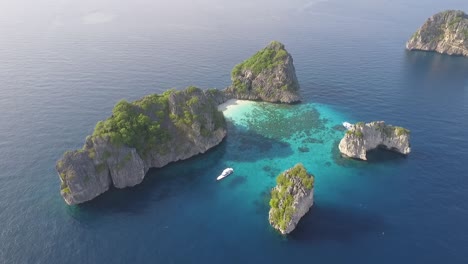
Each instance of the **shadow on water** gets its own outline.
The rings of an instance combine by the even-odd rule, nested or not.
[[[262,167],[262,170],[271,178],[276,178],[279,174],[281,171],[281,169],[271,164],[270,165],[266,165]]]
[[[125,214],[142,214],[150,204],[164,201],[174,196],[186,193],[196,188],[201,184],[203,177],[207,172],[207,168],[211,168],[220,163],[224,155],[225,142],[201,155],[198,155],[186,160],[172,163],[162,168],[153,168],[148,171],[142,183],[130,188],[119,189],[112,187],[111,189],[90,201],[76,206],[72,211],[72,216],[79,220],[86,220],[86,215]],[[213,194],[209,192],[201,192],[198,194],[207,196]]]
[[[463,92],[468,70],[468,58],[439,54],[434,52],[412,51],[406,51],[405,58],[405,69],[406,77],[413,88],[442,87],[446,89],[449,87],[458,88],[459,91]],[[454,85],[445,85],[449,83]]]
[[[120,214],[143,214],[150,205],[161,202],[179,195],[187,195],[191,192],[196,192],[197,197],[214,195],[209,188],[205,188],[209,183],[204,175],[211,175],[214,184],[215,178],[227,165],[224,161],[254,161],[258,159],[262,159],[267,155],[271,157],[284,157],[294,153],[289,145],[257,134],[250,131],[240,130],[229,124],[229,135],[222,143],[203,154],[195,156],[186,160],[172,163],[162,168],[154,168],[149,170],[142,183],[134,187],[122,189],[112,188],[91,201],[75,206],[70,207],[69,214],[78,221],[92,220],[97,215]],[[229,186],[235,188],[247,182],[247,178],[243,176],[237,176],[230,181]],[[203,192],[197,190],[204,188]]]
[[[399,162],[403,162],[406,160],[406,156],[402,154],[383,148],[377,148],[375,149],[367,152],[367,162],[370,163],[387,163],[391,162],[392,163]]]
[[[359,236],[371,233],[380,235],[385,228],[384,221],[382,217],[363,208],[349,208],[334,206],[315,204],[310,210],[300,221],[294,232],[287,236],[287,240],[300,241],[316,241],[329,240],[345,242],[354,239]],[[256,214],[268,216],[269,210],[270,188],[266,188],[260,195],[259,199],[253,201],[255,208]]]
[[[339,146],[340,140],[336,140],[338,141],[335,141],[331,150],[331,155],[334,162],[336,164],[343,167],[363,167],[367,164],[365,162],[343,157],[342,156],[339,150]]]
[[[314,205],[311,209],[302,219],[294,231],[288,237],[288,239],[299,241],[316,241],[329,240],[345,242],[352,240],[359,236],[371,233],[381,234],[385,224],[382,217],[374,213],[358,208],[329,207],[322,205]]]
[[[359,236],[371,233],[380,235],[386,227],[383,218],[379,215],[362,208],[350,208],[326,205],[321,205],[316,203],[302,219],[294,231],[286,239],[299,242],[304,241],[312,242],[317,241],[329,240],[345,242],[354,239]],[[270,188],[266,188],[253,203],[255,207],[256,214],[267,216],[269,211]]]
[[[271,188],[265,188],[260,194],[259,199],[255,199],[253,202],[253,206],[254,204],[256,214],[261,215],[268,215],[270,208],[269,203],[271,196],[270,197]]]

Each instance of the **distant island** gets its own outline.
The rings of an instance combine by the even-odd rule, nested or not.
[[[416,31],[406,44],[406,48],[410,50],[434,51],[440,53],[452,55],[468,56],[468,15],[461,11],[450,10],[438,13],[429,18],[421,27],[418,31]]]
[[[353,125],[350,125],[339,145],[339,149],[342,155],[352,158],[364,160],[367,160],[367,151],[380,147],[406,155],[410,153],[411,150],[409,141],[410,139],[410,132],[408,129],[401,127],[388,125],[383,121],[376,121],[368,123],[360,122]]]
[[[105,120],[98,122],[92,135],[88,136],[82,149],[66,152],[56,165],[56,169],[60,177],[61,185],[60,192],[66,203],[70,205],[82,203],[91,200],[109,189],[112,185],[118,188],[130,187],[141,183],[150,168],[160,168],[171,162],[187,159],[208,150],[222,142],[227,132],[223,113],[218,110],[218,105],[232,98],[282,103],[292,103],[300,100],[298,83],[292,58],[281,43],[274,41],[251,58],[236,66],[232,72],[232,85],[224,90],[211,89],[203,90],[192,86],[182,91],[169,90],[161,94],[148,95],[134,102],[121,101],[116,104],[112,112],[112,116]]]
[[[277,184],[272,190],[271,193],[269,217],[269,221],[272,226],[283,234],[287,234],[293,231],[302,217],[308,212],[313,203],[314,176],[308,173],[305,167],[301,164],[296,164],[294,167],[287,170],[279,175],[276,180]]]

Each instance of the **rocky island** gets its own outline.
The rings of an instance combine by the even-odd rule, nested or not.
[[[401,127],[386,125],[384,121],[377,121],[373,122],[367,123],[360,122],[353,125],[347,130],[345,135],[339,144],[339,150],[344,156],[363,160],[367,160],[367,151],[374,149],[378,147],[382,147],[405,155],[409,154],[411,150],[409,141],[410,139],[410,130]]]
[[[302,164],[297,164],[292,168],[287,170],[279,175],[276,180],[278,184],[271,190],[271,195],[269,217],[269,221],[272,227],[284,234],[288,234],[294,230],[299,221],[309,210],[309,209],[313,204],[314,176],[308,173]]]
[[[297,79],[292,57],[286,50],[283,44],[274,40],[266,47],[258,52],[250,58],[235,66],[231,73],[232,85],[224,91],[235,99],[255,100],[278,103],[294,103],[300,101],[299,90],[299,84]]]
[[[146,96],[141,99],[131,103],[124,100],[117,103],[112,112],[112,116],[105,120],[98,122],[92,135],[88,136],[82,149],[66,152],[56,165],[61,181],[61,193],[67,204],[78,204],[92,199],[104,192],[112,185],[118,188],[133,186],[141,182],[149,168],[154,167],[158,168],[174,161],[183,160],[204,152],[220,143],[226,135],[226,126],[223,114],[217,110],[217,103],[212,98],[214,93],[210,90],[204,91],[195,87],[190,87],[183,91],[170,90],[160,95],[156,94]]]
[[[434,15],[427,20],[418,31],[416,31],[407,43],[406,46],[408,50],[434,51],[440,53],[451,55],[455,55],[468,56],[468,15],[461,11],[449,10],[447,11],[441,12]]]
[[[202,90],[192,86],[182,91],[169,90],[161,94],[148,95],[134,102],[121,101],[114,106],[111,118],[98,122],[92,135],[88,136],[82,149],[66,152],[56,165],[56,169],[60,177],[61,185],[60,193],[68,205],[77,204],[93,199],[113,186],[122,188],[134,186],[142,182],[149,168],[160,168],[171,162],[183,160],[204,152],[220,143],[226,135],[226,123],[222,112],[218,111],[218,105],[232,98],[288,103],[299,100],[298,89],[299,89],[292,58],[281,43],[273,41],[267,47],[245,62],[235,67],[233,71],[233,86],[222,91],[215,89]]]

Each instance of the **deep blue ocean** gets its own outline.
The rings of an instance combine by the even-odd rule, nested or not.
[[[365,263],[468,263],[468,59],[423,52],[406,52],[404,43],[430,15],[445,9],[468,9],[466,0],[426,1],[383,0],[251,1],[179,0],[169,1],[63,1],[55,0],[31,1],[21,0],[0,3],[0,263]],[[206,154],[150,171],[141,185],[123,190],[113,189],[90,202],[77,206],[67,206],[59,193],[60,183],[54,165],[66,150],[80,148],[96,122],[110,116],[113,105],[120,99],[135,100],[147,94],[194,85],[204,88],[223,88],[229,85],[231,68],[268,44],[272,40],[282,41],[293,57],[304,100],[302,104],[290,106],[251,103],[227,112],[229,135],[223,143]],[[275,175],[301,161],[315,176],[315,204],[293,233],[286,237],[277,234],[268,224],[268,192],[275,184]],[[412,153],[407,157],[381,151],[371,153],[368,162],[345,160],[338,155],[337,144],[344,132],[337,129],[343,121],[370,121],[381,120],[410,129]],[[221,183],[213,180],[227,166],[235,167],[235,173]]]

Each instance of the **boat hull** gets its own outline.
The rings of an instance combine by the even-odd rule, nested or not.
[[[225,169],[222,173],[222,174],[217,177],[216,180],[218,180],[218,181],[223,179],[227,177],[233,173],[235,171],[231,168],[227,168],[229,169]]]

